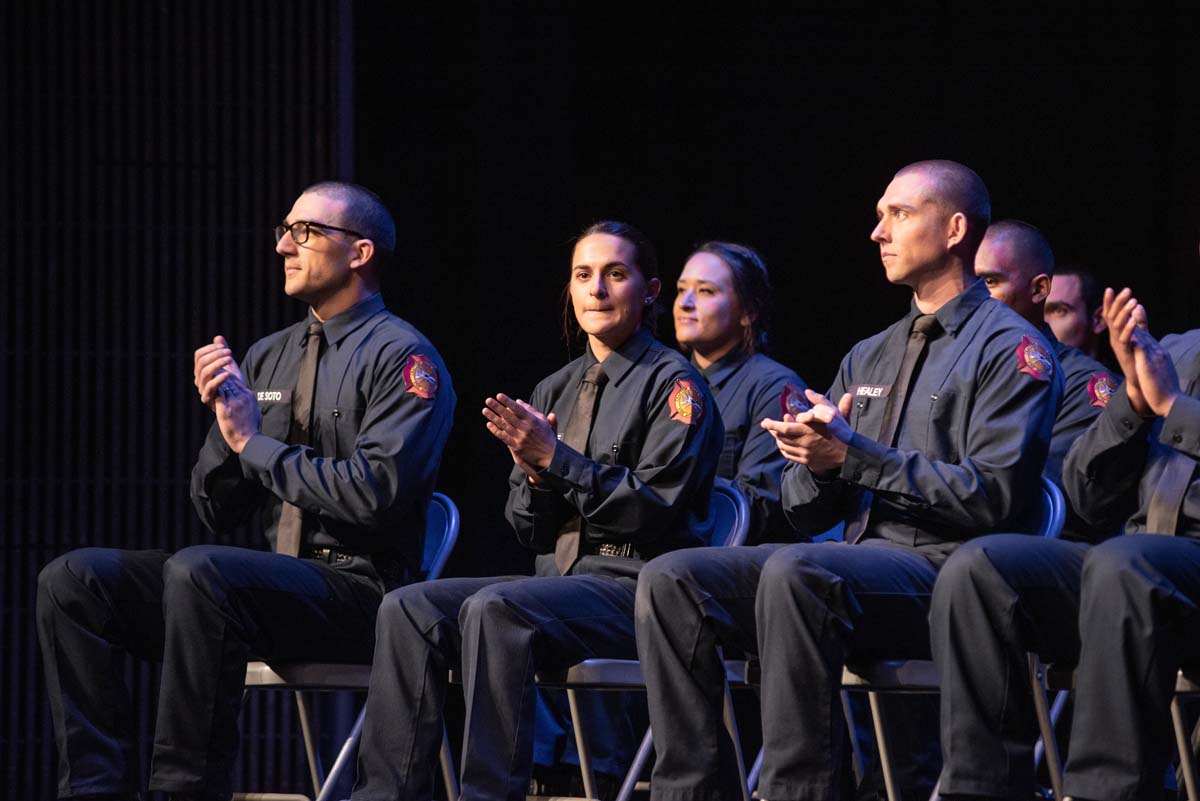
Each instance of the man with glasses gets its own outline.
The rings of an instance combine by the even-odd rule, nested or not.
[[[222,336],[194,352],[194,378],[200,399],[216,416],[192,474],[191,496],[202,521],[218,535],[256,518],[274,552],[201,544],[175,553],[86,548],[61,556],[44,569],[39,580],[37,618],[59,754],[59,797],[133,799],[138,789],[136,726],[120,668],[127,654],[163,663],[149,789],[169,792],[174,799],[228,799],[246,662],[252,657],[281,661],[371,661],[376,610],[385,591],[419,577],[425,514],[456,401],[442,358],[423,335],[385,309],[379,293],[379,273],[395,249],[395,224],[378,197],[353,183],[325,182],[306,188],[276,232],[276,250],[284,259],[285,293],[309,305],[305,320],[254,343],[239,364]]]

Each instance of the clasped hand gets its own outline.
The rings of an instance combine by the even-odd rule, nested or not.
[[[779,450],[788,460],[806,465],[816,475],[828,475],[838,472],[845,460],[848,444],[854,432],[848,422],[853,397],[847,392],[835,405],[820,393],[808,389],[806,395],[813,407],[797,415],[785,414],[783,420],[764,419],[760,425],[772,434]]]
[[[223,336],[214,337],[213,342],[194,351],[194,383],[198,391],[201,402],[214,411],[221,432],[227,444],[234,453],[240,453],[249,439],[260,430],[261,416],[256,397],[247,385],[239,366],[233,358],[232,352]]]
[[[538,472],[548,467],[552,461],[557,443],[557,419],[555,414],[544,415],[525,401],[511,398],[501,392],[495,396],[487,398],[482,413],[486,420],[487,430],[508,447],[515,464],[526,473],[531,483],[540,483]]]
[[[1102,314],[1108,326],[1110,344],[1124,374],[1126,393],[1132,409],[1143,417],[1157,416],[1166,417],[1180,391],[1179,380],[1173,363],[1168,353],[1148,331],[1148,319],[1144,308],[1126,287],[1117,293],[1111,288],[1106,288],[1102,304]]]

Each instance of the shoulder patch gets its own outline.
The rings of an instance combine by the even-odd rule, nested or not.
[[[703,419],[705,411],[703,395],[692,380],[676,380],[668,401],[670,418],[688,425],[698,423]]]
[[[437,365],[427,356],[419,354],[414,354],[409,356],[402,370],[407,392],[427,400],[435,398],[439,388],[439,375]]]
[[[1088,392],[1092,406],[1104,408],[1117,388],[1117,381],[1108,373],[1093,373],[1088,385]]]
[[[1026,335],[1022,339],[1016,350],[1017,364],[1018,371],[1028,374],[1040,381],[1048,381],[1053,377],[1055,368],[1053,359],[1043,345],[1034,337]]]
[[[803,389],[791,383],[785,385],[780,397],[780,402],[781,414],[790,414],[794,416],[801,414],[811,408]]]

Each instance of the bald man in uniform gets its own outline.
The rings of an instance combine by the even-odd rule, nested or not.
[[[1052,289],[1052,282],[1057,280],[1052,249],[1043,234],[1029,223],[1012,219],[997,221],[989,226],[975,261],[975,274],[984,280],[993,298],[1002,301],[1039,329],[1050,344],[1062,368],[1064,380],[1064,397],[1056,419],[1044,474],[1061,486],[1062,464],[1071,445],[1099,414],[1119,383],[1102,364],[1079,350],[1059,341],[1045,319],[1045,308]],[[1107,534],[1088,530],[1087,524],[1072,513],[1068,525],[1069,536],[1092,540],[1103,538]]]
[[[802,533],[817,533],[845,521],[850,542],[759,546],[682,555],[673,560],[675,570],[687,568],[686,559],[721,559],[723,569],[718,591],[735,582],[749,590],[709,615],[701,629],[667,630],[665,637],[642,636],[659,600],[645,571],[638,591],[639,653],[643,662],[681,659],[697,679],[679,687],[646,674],[653,727],[655,708],[671,709],[673,700],[696,699],[687,711],[695,729],[687,741],[692,753],[668,744],[655,769],[651,798],[683,801],[731,797],[737,791],[722,758],[729,748],[720,732],[721,675],[712,644],[732,644],[761,658],[764,759],[760,793],[767,799],[839,799],[846,733],[838,698],[842,667],[851,657],[928,657],[927,607],[938,567],[961,540],[994,530],[1019,530],[1043,466],[1062,386],[1056,362],[1038,331],[1004,305],[993,300],[973,272],[974,257],[991,215],[984,182],[969,168],[949,160],[912,163],[896,174],[877,206],[879,222],[871,236],[879,245],[887,280],[914,290],[910,312],[883,332],[857,344],[845,358],[828,397],[808,390],[813,409],[762,422],[787,460],[780,494],[787,519]],[[694,602],[708,612],[711,589],[704,587]]]

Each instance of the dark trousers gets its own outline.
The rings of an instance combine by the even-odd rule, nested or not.
[[[732,744],[722,724],[725,671],[718,647],[734,648],[749,654],[756,653],[755,598],[763,565],[780,544],[737,548],[699,548],[670,552],[647,563],[639,577],[635,609],[639,655],[646,685],[656,756],[650,795],[656,801],[715,801],[739,797]]]
[[[839,696],[843,666],[848,662],[899,658],[930,659],[927,616],[937,570],[936,557],[927,558],[920,549],[898,546],[875,539],[859,544],[809,543],[786,546],[774,552],[762,567],[756,600],[758,651],[762,667],[762,696],[764,760],[759,793],[775,801],[839,799],[848,741]]]
[[[1105,801],[1113,800],[1161,798],[1165,768],[1174,748],[1169,710],[1178,669],[1200,662],[1200,617],[1195,606],[1200,598],[1200,541],[1182,537],[1135,535],[1115,538],[1090,549],[1083,564],[1079,624],[1082,647],[1076,675],[1076,701],[1064,791],[1069,795]]]
[[[574,575],[566,577],[528,577],[447,579],[404,587],[385,596],[377,627],[377,644],[354,795],[356,801],[430,799],[441,734],[443,708],[449,669],[461,666],[466,702],[462,771],[462,799],[525,799],[532,766],[536,670],[562,668],[592,657],[636,658],[633,616],[635,578],[598,575]]]
[[[1048,662],[1075,663],[1079,650],[1078,621],[1080,576],[1089,548],[1084,544],[1019,534],[985,536],[960,546],[944,565],[936,583],[930,619],[932,650],[940,672],[943,767],[940,790],[944,794],[964,794],[1003,798],[1032,798],[1035,784],[1033,750],[1038,732],[1026,655],[1032,651]]]
[[[219,795],[229,793],[230,771],[238,745],[238,721],[246,664],[251,657],[279,660],[368,661],[371,656],[375,611],[383,592],[378,579],[315,561],[240,548],[207,545],[185,548],[177,553],[91,548],[69,552],[50,563],[38,577],[37,622],[59,756],[59,795],[64,798],[95,793],[136,793],[139,773],[134,718],[121,666],[127,656],[163,662],[149,789]]]

